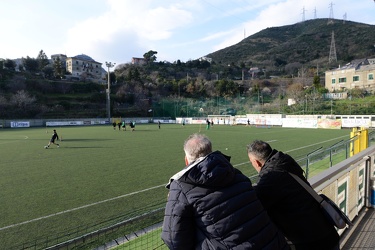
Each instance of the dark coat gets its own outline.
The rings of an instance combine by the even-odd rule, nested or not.
[[[289,240],[296,244],[297,249],[309,250],[310,249],[318,250],[330,249],[339,243],[339,237],[334,226],[330,225],[321,211],[318,203],[294,178],[287,173],[290,172],[298,176],[308,183],[303,175],[303,171],[293,158],[288,155],[274,149],[262,168],[259,174],[260,179],[258,183],[254,188],[259,198],[272,220]]]
[[[231,165],[228,157],[219,152],[213,152],[207,156],[200,158],[172,177],[169,186],[170,190],[166,207],[162,233],[162,238],[167,246],[171,249],[278,249],[288,249],[284,237],[270,220],[257,197],[249,179]]]

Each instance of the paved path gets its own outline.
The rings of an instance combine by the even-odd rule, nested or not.
[[[375,208],[370,208],[365,214],[362,220],[350,230],[351,235],[342,248],[342,250],[350,250],[354,249],[373,250],[375,249]]]

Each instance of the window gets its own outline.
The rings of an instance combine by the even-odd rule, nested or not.
[[[372,73],[368,75],[368,80],[374,80],[374,75]]]
[[[359,76],[353,76],[353,81],[359,81]]]
[[[335,84],[336,82],[336,80],[334,79],[332,79],[332,84]]]
[[[339,78],[339,83],[345,83],[346,81],[346,77],[342,77],[344,78]]]

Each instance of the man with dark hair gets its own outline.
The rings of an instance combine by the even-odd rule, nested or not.
[[[129,124],[130,128],[131,128],[132,132],[135,131],[135,122],[131,121]]]
[[[49,146],[52,144],[50,143],[57,145],[58,148],[59,146],[59,144],[54,142],[56,141],[54,140],[59,140],[58,134],[57,133],[55,129],[53,130],[53,134],[47,146],[45,146],[46,149],[50,147]]]
[[[230,158],[218,151],[212,152],[212,143],[206,136],[199,134],[192,134],[184,143],[185,161],[186,167],[171,178],[167,188],[170,190],[166,207],[161,237],[169,249],[236,249],[240,250],[253,249],[289,249],[284,237],[270,220],[266,212],[257,198],[250,180],[229,163]]]
[[[249,159],[256,171],[259,172],[259,182],[254,187],[258,197],[267,211],[271,219],[291,243],[296,250],[334,250],[339,249],[339,236],[335,228],[330,224],[321,211],[320,205],[288,172],[296,175],[309,185],[303,174],[303,170],[292,157],[280,151],[271,148],[269,144],[260,140],[256,140],[247,146],[247,151]]]

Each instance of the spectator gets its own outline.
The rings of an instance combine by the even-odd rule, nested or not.
[[[229,157],[218,151],[212,152],[212,146],[210,141],[205,135],[193,134],[184,143],[185,161],[186,167],[171,178],[167,188],[170,190],[166,207],[162,231],[162,239],[170,249],[239,249],[289,249],[284,237],[270,220],[255,193],[250,180],[237,169],[233,167],[229,161]]]
[[[290,156],[274,149],[267,143],[259,140],[256,140],[247,146],[248,156],[255,170],[259,172],[259,182],[254,188],[258,197],[267,211],[271,219],[292,244],[294,249],[309,250],[330,250],[339,249],[339,236],[335,228],[330,224],[321,211],[320,206],[316,201],[288,172],[295,174],[304,181],[308,183],[303,174],[303,170],[294,159]]]

